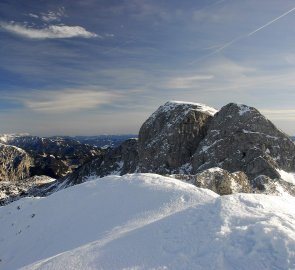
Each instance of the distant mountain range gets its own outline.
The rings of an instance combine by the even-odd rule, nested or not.
[[[113,148],[118,146],[123,142],[130,138],[137,138],[137,135],[131,134],[125,134],[123,135],[106,135],[86,136],[74,136],[70,138],[72,138],[80,142],[80,143],[92,145],[102,148],[106,148],[109,147]]]

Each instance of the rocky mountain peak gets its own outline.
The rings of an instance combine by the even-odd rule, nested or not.
[[[101,177],[112,174],[120,175],[137,172],[146,173],[156,173],[164,175],[177,174],[177,178],[190,182],[197,186],[210,189],[222,195],[237,192],[259,192],[276,194],[283,190],[295,195],[295,177],[290,180],[283,178],[282,172],[295,172],[295,145],[289,137],[278,129],[255,108],[243,104],[229,103],[218,111],[203,104],[177,101],[168,101],[157,109],[143,124],[140,129],[138,139],[128,139],[117,147],[103,150],[79,143],[69,138],[41,138],[30,136],[21,137],[14,136],[10,139],[6,136],[4,140],[34,154],[34,164],[35,174],[47,174],[51,168],[63,176],[63,169],[68,173],[68,168],[78,166],[73,173],[67,174],[54,183],[45,186],[42,192],[46,195],[61,189],[84,182],[93,177]],[[9,158],[9,164],[13,163],[13,159]],[[36,168],[41,168],[38,172]]]
[[[217,111],[215,109],[202,104],[176,101],[169,101],[163,105],[146,120],[140,129],[139,134],[139,171],[144,172],[169,173],[178,171],[181,166],[188,162],[200,142],[205,136],[210,122],[214,115]]]
[[[211,122],[206,136],[199,145],[193,159],[193,171],[198,172],[213,167],[220,167],[231,172],[238,171],[244,171],[251,180],[260,175],[266,175],[273,179],[281,177],[276,169],[281,168],[288,171],[295,169],[295,147],[290,138],[278,129],[255,108],[244,105],[231,103],[221,108]]]
[[[148,118],[144,124],[146,125],[151,124],[153,124],[154,120],[158,118],[158,117],[162,117],[171,122],[176,123],[184,119],[185,116],[192,110],[202,112],[208,115],[213,116],[217,111],[216,109],[200,103],[187,102],[183,101],[175,101],[171,100],[162,105]]]
[[[214,122],[214,128],[223,127],[225,126],[231,129],[232,131],[237,130],[243,130],[251,132],[251,131],[255,130],[255,132],[265,131],[265,126],[267,126],[269,130],[273,130],[272,133],[278,129],[273,125],[271,121],[267,120],[256,108],[252,107],[242,104],[233,103],[229,103],[221,108],[219,112],[214,116],[219,120]],[[278,132],[281,133],[281,131]]]
[[[67,185],[70,185],[83,182],[89,176],[96,175],[101,177],[111,174],[121,174],[139,172],[148,172],[166,175],[176,174],[178,178],[192,181],[197,186],[209,188],[221,194],[233,192],[251,192],[251,188],[256,189],[254,179],[281,179],[280,170],[295,171],[295,146],[288,136],[279,130],[256,109],[247,105],[232,103],[227,104],[218,111],[203,104],[177,101],[170,101],[159,107],[145,122],[140,129],[138,140],[132,139],[109,151],[104,155],[83,166],[75,173],[67,178]]]

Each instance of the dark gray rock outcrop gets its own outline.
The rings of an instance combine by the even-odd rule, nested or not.
[[[79,168],[73,173],[67,177],[59,181],[64,183],[65,186],[70,186],[81,183],[92,177],[103,177],[109,175],[123,175],[129,173],[133,173],[137,171],[138,167],[138,141],[136,138],[132,139],[132,138],[127,140],[117,147],[109,150],[106,154],[99,157],[84,165]]]
[[[139,168],[140,172],[150,172],[162,174],[173,173],[179,172],[181,166],[184,166],[191,158],[198,146],[205,136],[209,125],[216,110],[201,104],[170,101],[163,105],[147,119],[140,129],[139,134]]]
[[[196,173],[212,167],[219,167],[229,171],[229,172],[242,171],[246,173],[250,180],[260,175],[264,175],[273,179],[281,177],[277,170],[279,168],[288,171],[295,171],[295,146],[290,138],[277,128],[254,108],[243,105],[231,103],[222,108],[214,117],[211,122],[206,136],[199,145],[193,157],[193,172]]]
[[[32,164],[32,160],[28,154],[23,150],[14,146],[6,145],[0,143],[0,182],[2,181],[6,181],[15,182],[28,177],[30,176],[30,168]]]

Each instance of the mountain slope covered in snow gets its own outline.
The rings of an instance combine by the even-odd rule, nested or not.
[[[230,195],[221,197],[211,191],[198,188],[178,180],[153,174],[136,174],[121,176],[111,176],[91,181],[57,192],[46,198],[25,198],[0,208],[0,269],[8,269],[122,269],[282,269],[295,268],[295,198],[288,195],[279,197],[267,195],[241,194]]]

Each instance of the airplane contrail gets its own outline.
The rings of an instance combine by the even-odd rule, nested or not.
[[[253,31],[248,34],[247,37],[248,37],[254,34],[259,31],[275,22],[280,19],[284,17],[295,10],[295,7],[291,9],[278,17],[272,20],[264,25]]]
[[[249,33],[239,36],[230,41],[213,51],[212,52],[200,57],[194,61],[188,64],[194,64],[209,57],[218,53],[222,51],[226,48],[241,40],[242,39],[247,38],[251,36],[259,31],[272,24],[278,20],[284,17],[295,10],[295,7],[293,7],[293,8],[284,13],[283,14],[268,22],[262,26],[254,30]]]

